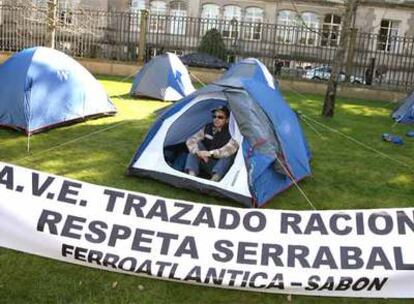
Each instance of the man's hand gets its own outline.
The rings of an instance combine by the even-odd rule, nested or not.
[[[205,151],[198,151],[196,154],[199,158],[203,160],[204,163],[208,163],[210,155],[210,153],[211,152],[203,150]]]

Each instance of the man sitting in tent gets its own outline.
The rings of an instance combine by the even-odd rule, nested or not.
[[[211,181],[219,181],[225,174],[231,165],[235,154],[237,152],[239,145],[231,136],[229,129],[229,121],[230,111],[225,105],[213,110],[213,123],[209,123],[188,139],[187,138],[186,144],[189,151],[186,161],[185,170],[190,175],[195,176],[199,176],[200,172],[200,167],[208,174],[211,176]]]

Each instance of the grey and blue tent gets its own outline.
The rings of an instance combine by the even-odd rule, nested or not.
[[[176,101],[194,92],[195,90],[192,84],[188,71],[184,65],[176,55],[171,53],[167,53],[155,57],[150,61],[144,65],[135,77],[130,92],[130,96],[143,96],[166,101]]]
[[[267,85],[254,79],[231,78],[206,86],[174,104],[159,116],[134,154],[128,169],[128,174],[149,177],[180,187],[233,199],[249,207],[261,207],[274,196],[305,177],[311,174],[309,149],[297,116],[284,100],[279,91],[271,88]],[[225,104],[231,111],[229,129],[232,136],[240,145],[232,165],[222,179],[218,182],[198,177],[191,176],[183,172],[183,162],[188,152],[185,145],[186,139],[212,120],[211,111]]]
[[[101,84],[83,67],[73,59],[61,52],[46,47],[37,47],[27,49],[15,54],[0,66],[0,125],[24,131],[28,135],[53,127],[92,117],[116,114],[116,109],[109,99]]]
[[[266,84],[270,87],[274,89],[278,86],[274,84],[276,83],[272,75],[264,64],[259,60],[255,58],[248,58],[240,61],[232,65],[228,71],[224,73],[220,79],[222,82],[226,79],[231,79],[236,78],[255,79],[255,80]]]
[[[392,118],[397,122],[407,124],[413,124],[414,122],[414,91],[411,92],[411,93],[406,96],[402,103],[392,114]]]

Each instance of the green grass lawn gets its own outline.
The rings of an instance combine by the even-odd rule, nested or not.
[[[313,154],[312,166],[313,176],[300,182],[300,186],[318,210],[335,209],[355,209],[401,207],[412,207],[414,203],[414,139],[403,136],[410,127],[399,125],[394,126],[390,116],[393,105],[381,102],[341,99],[337,100],[335,119],[325,119],[320,116],[323,97],[284,92],[285,97],[291,106],[306,116],[303,126]],[[130,82],[123,82],[118,78],[101,77],[100,79],[119,111],[118,115],[51,130],[34,136],[30,138],[31,153],[27,153],[27,137],[15,131],[0,129],[0,160],[31,168],[88,182],[190,201],[231,206],[241,206],[234,202],[203,195],[142,178],[124,176],[127,166],[136,149],[154,120],[154,111],[163,107],[167,103],[132,99],[128,97]],[[0,248],[0,303],[215,303],[289,303],[287,296],[204,287],[124,275],[72,265]],[[266,207],[275,209],[310,210],[310,205],[296,188],[292,187],[269,202]],[[291,303],[413,303],[407,300],[327,298],[304,296],[293,296]],[[400,146],[381,141],[381,135],[385,132],[402,135],[406,144]]]

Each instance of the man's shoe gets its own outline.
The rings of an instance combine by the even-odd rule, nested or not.
[[[219,174],[215,173],[217,174],[213,174],[210,180],[213,181],[218,182],[216,181],[220,181],[221,178]]]
[[[189,172],[188,170],[188,174],[191,176],[196,176],[195,172],[190,170]]]

